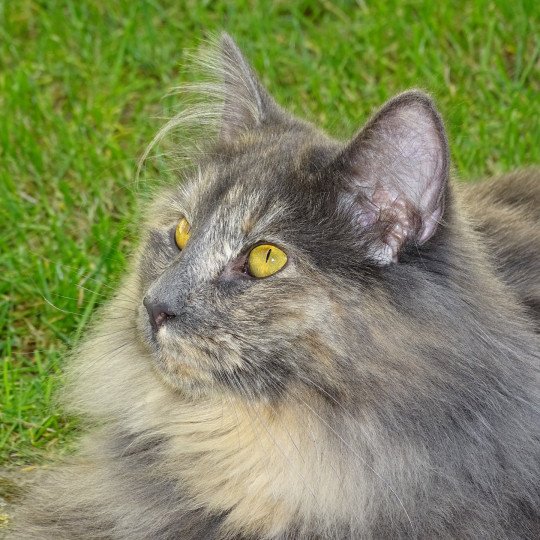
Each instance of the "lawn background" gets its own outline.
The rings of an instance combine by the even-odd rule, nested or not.
[[[423,87],[435,96],[448,126],[455,172],[459,179],[473,179],[540,162],[539,36],[540,8],[537,1],[364,1],[318,2],[298,1],[250,2],[138,0],[101,1],[95,0],[0,0],[0,350],[2,361],[0,396],[0,465],[34,463],[70,445],[76,422],[62,415],[52,397],[61,377],[62,355],[79,338],[95,307],[106,300],[118,279],[138,234],[137,200],[166,169],[166,162],[156,159],[140,187],[134,181],[137,158],[167,116],[176,111],[177,98],[163,95],[191,75],[182,69],[186,54],[211,33],[224,28],[234,35],[280,103],[339,137],[349,136],[385,99],[409,87]]]

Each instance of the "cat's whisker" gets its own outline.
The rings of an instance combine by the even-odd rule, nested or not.
[[[54,266],[56,265],[62,268],[66,268],[72,270],[80,271],[80,268],[55,261],[36,251],[28,248],[29,252],[41,259],[49,263]],[[85,283],[87,281],[92,281],[97,283],[100,287],[104,287],[109,289],[114,292],[117,292],[117,287],[112,286],[105,283],[99,279],[90,277],[88,274],[84,274],[81,276],[83,279],[82,283]],[[80,286],[82,284],[75,284],[76,286]],[[94,290],[90,292],[95,292]]]
[[[133,306],[135,302],[126,298],[124,299],[118,299],[117,304],[122,305],[129,306],[129,308],[123,308],[127,311],[134,313],[137,311]],[[73,301],[74,302],[79,303],[80,300],[77,298],[59,294],[57,293],[51,293],[51,296],[55,298],[59,298]],[[88,302],[88,300],[84,300],[81,304],[77,306],[81,313],[83,312],[85,307],[84,302]],[[94,293],[94,295],[102,297],[108,299],[108,295],[101,295]]]
[[[127,300],[135,302],[137,301],[139,296],[138,291],[134,290],[130,291],[128,287],[125,287],[117,298],[119,297],[123,297]],[[79,284],[75,284],[77,288],[88,292],[92,295],[96,295],[101,297],[107,300],[111,298],[111,294],[100,293],[95,290],[88,288],[83,285]]]
[[[57,311],[62,312],[60,313],[75,315],[79,317],[80,313],[67,310],[64,309],[59,307],[54,304],[48,299],[43,295],[41,295],[43,300],[50,306]]]

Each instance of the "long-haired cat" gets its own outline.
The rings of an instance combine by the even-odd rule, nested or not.
[[[208,63],[221,81],[202,85],[201,92],[217,100],[218,110],[207,103],[200,114],[186,113],[174,119],[162,133],[193,118],[204,124],[220,115],[214,137],[207,140],[183,180],[163,191],[149,210],[143,242],[122,285],[70,363],[68,393],[72,411],[87,418],[92,425],[73,461],[44,477],[19,512],[14,537],[44,539],[325,539],[446,538],[493,539],[540,538],[540,425],[538,380],[539,232],[540,172],[532,170],[459,190],[449,182],[449,151],[443,123],[430,97],[419,91],[408,91],[387,102],[351,141],[339,142],[285,112],[264,89],[230,37],[224,36]]]

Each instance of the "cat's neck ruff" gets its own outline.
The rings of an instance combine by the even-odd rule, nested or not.
[[[357,478],[343,467],[343,461],[334,450],[320,421],[303,404],[283,403],[278,406],[260,403],[252,403],[233,397],[222,396],[195,403],[187,402],[179,405],[172,423],[165,427],[169,439],[166,462],[170,473],[178,476],[197,506],[203,506],[213,513],[228,513],[224,525],[232,531],[242,530],[246,533],[274,537],[285,531],[297,522],[347,520],[349,511],[357,513],[365,506],[365,501],[357,501]]]
[[[77,398],[70,403],[74,409],[107,419],[107,425],[115,424],[135,437],[157,437],[165,441],[160,468],[167,477],[176,477],[195,508],[206,508],[210,514],[228,514],[223,526],[232,531],[242,530],[249,535],[274,535],[302,522],[342,522],[366,508],[369,489],[360,493],[367,500],[358,501],[358,484],[363,473],[359,470],[353,471],[340,454],[339,447],[329,440],[328,424],[314,409],[314,396],[303,395],[305,390],[295,392],[295,402],[287,400],[277,405],[266,402],[253,402],[221,393],[196,398],[183,396],[165,384],[149,365],[150,360],[136,341],[124,345],[97,338],[83,347],[77,363],[73,367],[71,380],[75,382]],[[343,441],[342,450],[346,451],[351,442]],[[123,332],[116,332],[118,342]]]

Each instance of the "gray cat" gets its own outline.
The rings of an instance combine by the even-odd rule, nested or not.
[[[123,284],[70,364],[68,393],[71,411],[90,420],[91,426],[74,461],[45,476],[19,511],[13,537],[45,539],[346,539],[445,538],[492,539],[540,538],[540,431],[538,369],[540,171],[531,170],[465,188],[449,184],[449,152],[444,127],[431,99],[420,91],[405,92],[388,102],[350,142],[338,142],[282,110],[263,88],[231,38],[225,35],[209,63],[222,82],[202,84],[201,90],[218,101],[219,110],[207,103],[200,112],[176,117],[157,137],[192,118],[205,125],[220,115],[215,137],[199,153],[185,180],[161,193],[149,210],[145,238]]]

